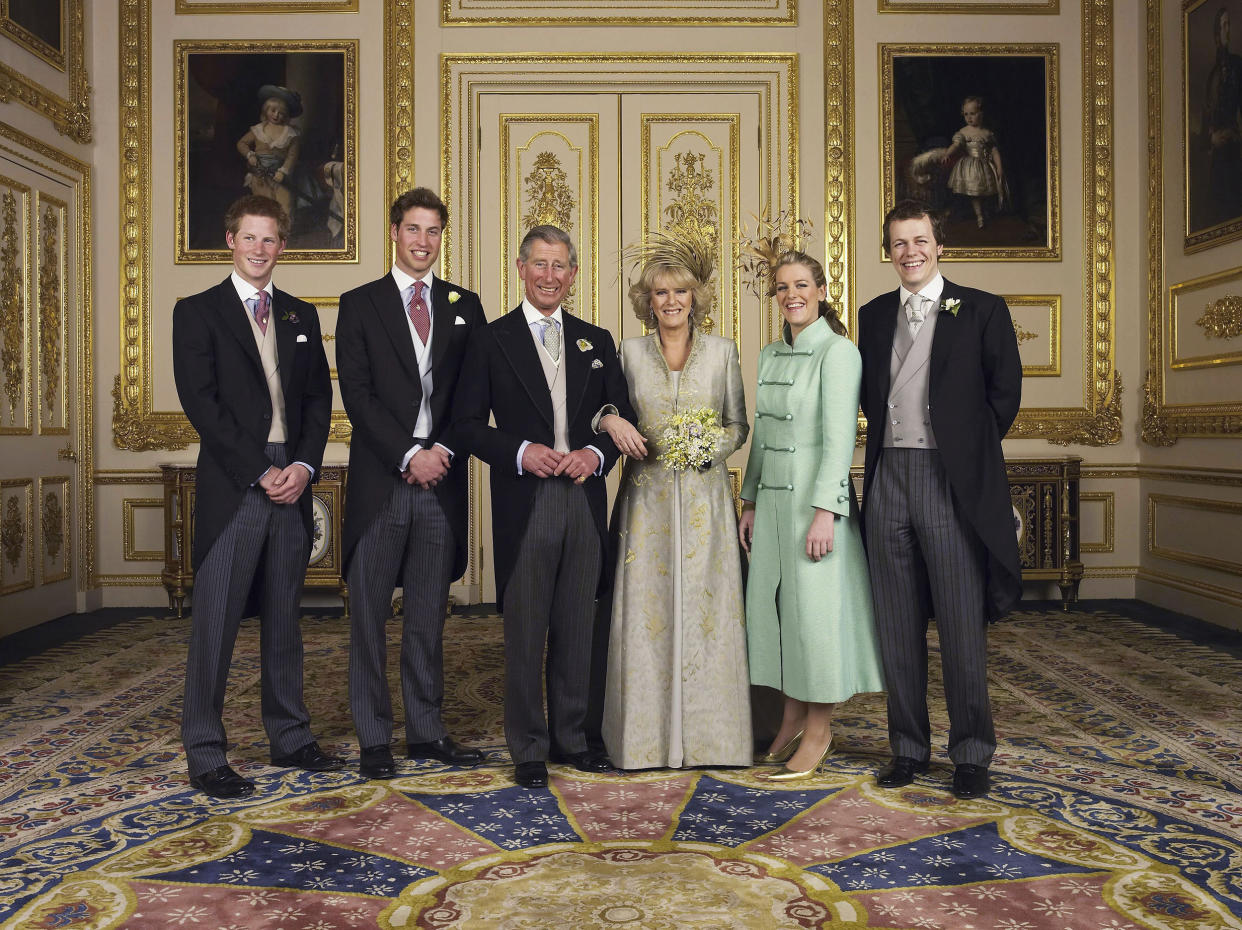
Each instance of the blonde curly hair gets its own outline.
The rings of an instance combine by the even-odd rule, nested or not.
[[[714,289],[709,282],[700,281],[690,270],[682,266],[659,262],[648,262],[643,267],[638,279],[629,287],[628,295],[635,315],[647,328],[654,329],[658,326],[651,304],[651,295],[661,281],[674,288],[689,288],[692,293],[692,306],[689,325],[698,329],[714,302]]]

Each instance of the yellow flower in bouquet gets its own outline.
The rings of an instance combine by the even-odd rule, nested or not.
[[[697,407],[670,414],[657,424],[659,459],[667,467],[675,471],[704,470],[711,465],[715,453],[724,437],[724,431],[720,423],[718,412],[706,407]]]

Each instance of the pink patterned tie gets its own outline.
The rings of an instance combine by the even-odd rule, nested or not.
[[[429,312],[422,294],[425,285],[423,281],[415,281],[412,286],[412,294],[407,309],[410,318],[421,341],[426,344],[429,336],[430,324]]]
[[[266,333],[270,312],[270,297],[265,290],[260,290],[255,297],[256,302],[253,311],[257,323],[264,336]]]

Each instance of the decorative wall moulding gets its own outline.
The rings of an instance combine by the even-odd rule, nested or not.
[[[1242,289],[1242,268],[1235,268],[1171,286],[1169,290],[1167,323],[1164,329],[1169,349],[1167,363],[1172,371],[1199,369],[1242,364],[1242,297],[1237,292]],[[1225,393],[1237,395],[1232,378],[1230,384],[1221,386]]]
[[[1052,15],[1060,12],[1060,0],[878,0],[878,12],[883,13],[917,13],[962,14],[996,13],[1009,14],[1041,14]]]
[[[181,410],[155,410],[151,371],[151,319],[152,229],[139,219],[151,215],[152,136],[151,77],[151,0],[119,0],[120,45],[122,50],[119,79],[120,95],[121,232],[118,252],[122,255],[120,316],[121,368],[113,386],[113,442],[118,448],[135,451],[184,449],[199,438]],[[384,0],[384,116],[388,201],[413,184],[412,128],[413,124],[412,0]],[[291,45],[326,48],[345,56],[346,89],[344,110],[351,156],[356,149],[357,92],[357,40],[320,43],[298,41]],[[333,415],[333,438],[347,437],[349,428],[342,411]],[[346,192],[348,223],[354,223],[353,188]],[[356,250],[356,230],[352,225],[345,229],[346,240]],[[357,261],[356,252],[347,260],[340,251],[334,260]],[[285,53],[292,43],[275,43]],[[283,261],[299,258],[286,252]],[[293,5],[280,2],[281,10]],[[205,5],[186,0],[197,8]]]
[[[1146,444],[1169,447],[1183,437],[1230,438],[1242,437],[1242,403],[1235,396],[1217,401],[1180,403],[1169,399],[1170,379],[1192,374],[1184,369],[1211,368],[1234,363],[1232,344],[1222,343],[1219,351],[1204,338],[1194,336],[1194,320],[1203,315],[1204,306],[1191,311],[1190,296],[1205,289],[1220,288],[1217,297],[1227,296],[1236,276],[1242,280],[1242,269],[1234,269],[1184,282],[1166,290],[1167,265],[1176,258],[1179,239],[1190,252],[1242,236],[1242,215],[1234,232],[1227,231],[1229,221],[1197,230],[1196,223],[1209,221],[1202,216],[1195,184],[1211,182],[1211,158],[1204,160],[1194,169],[1187,146],[1192,137],[1204,142],[1202,105],[1206,102],[1209,75],[1215,63],[1215,32],[1221,34],[1217,11],[1234,11],[1237,0],[1208,4],[1203,0],[1167,5],[1160,0],[1146,0],[1146,24],[1148,161],[1148,321],[1146,370],[1142,393],[1141,437]],[[1180,100],[1182,135],[1176,158],[1182,161],[1181,170],[1170,177],[1164,157],[1164,106],[1166,88],[1171,99]],[[1163,39],[1166,14],[1180,22],[1182,46],[1176,53],[1182,65],[1170,75],[1165,75]],[[1166,225],[1165,200],[1184,204],[1175,226]],[[1204,40],[1213,54],[1210,62],[1199,61]],[[1187,351],[1187,344],[1201,340],[1203,351]],[[1242,23],[1241,5],[1235,17]],[[1167,87],[1168,81],[1180,81],[1175,87]],[[1184,179],[1178,189],[1177,173]],[[1184,303],[1184,317],[1177,307]]]
[[[1062,301],[1060,295],[1002,295],[1010,309],[1023,363],[1023,377],[1061,377],[1061,329]]]
[[[447,26],[613,25],[712,25],[719,26],[796,25],[798,16],[798,0],[675,0],[613,0],[603,3],[580,0],[543,0],[535,4],[527,0],[441,0],[441,24]]]
[[[84,0],[50,0],[41,4],[24,3],[17,9],[7,2],[0,4],[0,49],[9,42],[19,51],[16,57],[6,49],[0,64],[0,102],[16,101],[49,118],[58,132],[83,145],[92,141],[90,90],[85,68]],[[18,59],[22,53],[29,53],[63,74],[63,80],[48,82],[59,86],[49,86],[31,77],[28,69],[22,67]]]

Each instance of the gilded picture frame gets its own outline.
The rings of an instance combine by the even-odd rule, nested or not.
[[[1055,44],[960,45],[956,44],[880,45],[883,198],[880,216],[896,201],[911,197],[929,202],[944,217],[946,258],[989,260],[1061,260],[1059,129],[1059,47]]]
[[[1242,238],[1242,56],[1231,48],[1231,26],[1236,23],[1242,36],[1242,0],[1189,0],[1183,4],[1181,21],[1182,129],[1184,168],[1184,251],[1191,253]]]
[[[92,141],[90,90],[85,67],[84,0],[0,0],[0,69],[0,99],[17,102],[48,118],[59,133],[85,145]],[[49,72],[39,62],[45,63],[60,74]],[[14,53],[4,46],[4,40],[12,44]],[[40,61],[26,58],[27,53]]]
[[[357,40],[233,41],[178,40],[174,43],[175,81],[177,263],[212,263],[231,259],[223,240],[223,214],[229,203],[250,192],[277,198],[291,213],[291,230],[282,262],[357,262],[356,187]]]
[[[68,0],[0,0],[0,33],[61,71],[66,71],[67,32],[69,15]]]
[[[657,0],[618,0],[605,4],[583,0],[562,0],[554,4],[542,4],[521,0],[441,0],[440,22],[442,26],[483,26],[586,25],[633,26],[637,25],[794,26],[798,21],[798,0],[717,0],[711,3],[661,2]]]

